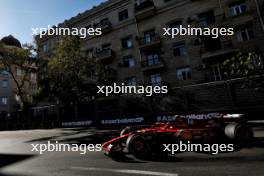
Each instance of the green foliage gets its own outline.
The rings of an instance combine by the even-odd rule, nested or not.
[[[32,45],[23,45],[23,48],[19,48],[14,46],[8,46],[2,43],[0,43],[0,70],[3,70],[8,71],[12,78],[14,82],[16,87],[16,91],[15,93],[20,97],[22,108],[27,108],[30,103],[30,102],[28,94],[28,84],[30,80],[30,75],[31,73],[36,71],[36,66],[35,68],[36,61],[33,56],[34,48]],[[21,70],[21,75],[18,76],[16,73],[18,68],[19,69]]]
[[[231,58],[224,61],[223,64],[224,73],[227,78],[242,77],[242,76],[246,77],[247,76],[259,74],[263,73],[264,69],[263,59],[261,55],[254,52],[250,52],[245,54],[239,53]]]
[[[245,79],[244,84],[243,82],[242,88],[251,88],[255,90],[255,91],[264,92],[264,82],[263,77],[264,69],[263,56],[260,54],[254,52],[250,52],[245,54],[239,53],[230,59],[225,60],[223,64],[224,73],[227,78],[228,79],[233,78],[244,77]],[[258,78],[255,78],[251,76],[258,76]],[[257,79],[258,81],[255,80]]]
[[[65,104],[80,102],[85,102],[92,98],[95,94],[97,82],[99,79],[101,71],[101,67],[94,60],[87,58],[82,54],[80,44],[80,39],[73,37],[69,36],[65,36],[60,40],[59,44],[52,57],[48,59],[47,68],[47,72],[42,74],[44,74],[45,78],[41,83],[42,85],[41,90],[45,92],[46,96],[54,100],[59,101]]]

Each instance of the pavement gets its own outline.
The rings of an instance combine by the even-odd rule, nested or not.
[[[139,175],[162,176],[221,176],[225,175],[230,176],[263,176],[264,172],[264,148],[261,146],[249,149],[244,149],[238,152],[215,155],[209,155],[194,153],[185,153],[179,154],[175,157],[171,157],[165,160],[158,159],[152,160],[136,160],[129,156],[130,160],[119,162],[113,160],[107,157],[101,152],[89,152],[84,155],[80,155],[79,152],[48,152],[41,155],[34,151],[33,153],[31,144],[36,144],[47,143],[48,141],[73,144],[98,144],[118,134],[118,130],[113,130],[83,129],[73,128],[71,129],[32,130],[22,131],[4,131],[0,132],[0,176],[90,176],[101,176],[110,175],[115,176],[128,175],[135,176]],[[261,145],[264,140],[264,127],[259,126],[254,129],[254,134],[260,142]]]

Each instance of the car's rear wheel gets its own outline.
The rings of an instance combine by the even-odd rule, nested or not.
[[[127,142],[127,147],[129,152],[134,156],[139,159],[145,159],[149,157],[151,152],[150,151],[150,147],[148,143],[142,136],[138,135],[132,135],[128,137]]]
[[[225,128],[225,132],[226,136],[227,136],[231,139],[240,144],[246,145],[250,145],[251,141],[252,142],[254,135],[252,129],[244,125],[235,123],[231,123],[233,124],[228,124]]]

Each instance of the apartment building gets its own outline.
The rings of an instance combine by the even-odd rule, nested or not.
[[[125,83],[128,85],[168,85],[170,89],[177,89],[181,86],[188,90],[188,86],[196,85],[205,83],[220,82],[226,80],[220,65],[225,59],[230,58],[235,54],[239,52],[256,51],[262,53],[264,52],[263,6],[263,0],[256,1],[250,0],[219,0],[215,1],[203,0],[109,0],[68,20],[58,25],[59,27],[80,28],[101,27],[103,34],[100,36],[92,36],[82,40],[82,50],[92,59],[100,60],[105,66],[106,71],[112,82]],[[175,109],[160,108],[160,104],[155,106],[149,105],[156,101],[159,103],[172,101],[165,99],[169,97],[149,98],[152,100],[145,100],[148,98],[142,98],[142,106],[138,106],[140,100],[129,100],[125,102],[118,97],[109,100],[105,99],[99,102],[99,116],[114,114],[125,114],[129,111],[141,113],[155,113],[171,111],[176,112],[184,112],[186,109],[185,105],[180,105],[179,111],[177,105],[172,105]],[[178,36],[174,39],[163,35],[165,27],[176,28],[181,25],[184,26],[215,28],[214,27],[234,28],[235,35],[231,36],[220,36],[214,40],[212,37],[196,36]],[[47,36],[39,40],[40,46],[39,57],[51,55],[58,41],[57,36]],[[211,94],[213,95],[217,94],[217,89],[207,92],[206,88],[201,89],[195,88],[200,93],[205,92],[202,99],[210,99]],[[186,96],[173,99],[178,104],[185,101]],[[228,90],[226,86],[218,91]],[[223,95],[220,93],[214,101]],[[228,98],[224,101],[226,101],[234,102]],[[203,111],[199,108],[194,111]],[[221,108],[226,108],[220,104]],[[209,106],[213,102],[209,102]]]
[[[1,70],[0,73],[0,112],[3,118],[9,114],[10,115],[15,112],[19,110],[20,108],[21,103],[20,98],[17,94],[17,87],[11,74],[6,70]],[[26,93],[27,98],[32,99],[32,95],[34,90],[36,90],[37,86],[37,84],[36,73],[32,72],[29,76],[28,81],[26,81],[23,87]],[[21,48],[22,47],[20,41],[15,38],[11,35],[1,38],[0,42],[1,42],[8,46]],[[19,66],[13,65],[12,67],[12,71],[17,81],[18,80],[19,82],[19,77],[21,77],[23,73],[23,71]]]

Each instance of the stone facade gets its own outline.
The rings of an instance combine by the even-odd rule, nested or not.
[[[172,88],[210,82],[219,81],[223,80],[223,74],[219,66],[223,59],[229,58],[236,52],[256,51],[264,53],[264,34],[261,17],[263,10],[263,0],[256,1],[250,0],[211,0],[127,0],[110,0],[96,7],[65,21],[57,26],[78,27],[102,27],[103,35],[98,37],[93,36],[82,40],[82,48],[84,52],[92,58],[101,60],[107,68],[112,70],[117,74],[113,74],[114,81],[118,83],[136,84],[140,85],[144,84],[165,84]],[[178,36],[173,39],[163,36],[164,31],[163,27],[174,27],[178,25],[197,27],[230,27],[235,29],[235,35],[227,37],[221,36],[212,42],[196,36]],[[39,40],[40,44],[40,57],[50,55],[59,40],[55,37],[48,36]],[[209,69],[205,70],[198,69],[205,66]],[[255,3],[258,2],[259,6]]]

